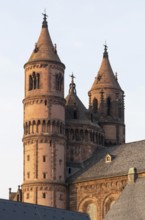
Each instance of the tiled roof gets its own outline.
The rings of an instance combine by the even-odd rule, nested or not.
[[[142,178],[138,178],[136,182],[131,184],[128,184],[123,191],[118,199],[112,207],[106,216],[104,220],[144,220],[145,218],[145,179],[143,176]]]
[[[77,212],[69,211],[62,209],[55,208],[44,206],[30,204],[26,203],[22,203],[6,200],[0,199],[0,220],[11,220],[9,219],[18,220],[53,220],[51,219],[60,220],[84,220],[89,220],[89,217],[85,214]]]
[[[103,56],[103,59],[99,70],[91,89],[92,90],[108,88],[119,89],[119,90],[121,89],[119,84],[114,74],[109,61],[108,54],[108,52],[106,56]]]
[[[28,62],[39,61],[50,61],[61,62],[56,50],[56,49],[53,44],[48,30],[47,25],[43,27],[42,28],[42,29],[38,40],[36,44],[35,48],[32,53],[28,61]]]
[[[110,147],[106,147],[97,149],[95,154],[89,159],[82,164],[82,169],[68,179],[69,182],[76,181],[81,182],[79,181],[91,180],[99,178],[104,178],[123,175],[127,175],[130,167],[136,167],[139,173],[140,172],[145,171],[145,140],[142,141],[134,142],[116,146]],[[108,153],[112,155],[112,162],[108,163],[105,162],[105,157]]]

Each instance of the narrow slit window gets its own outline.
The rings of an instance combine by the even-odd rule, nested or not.
[[[46,198],[46,193],[42,193],[42,198]]]
[[[46,162],[47,160],[47,156],[43,155],[43,162]]]
[[[43,175],[43,179],[46,179],[47,177],[47,173],[44,172]]]

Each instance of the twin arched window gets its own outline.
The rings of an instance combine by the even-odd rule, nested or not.
[[[91,220],[97,220],[98,218],[98,203],[97,205],[96,201],[90,201],[89,203],[89,201],[85,203],[80,210],[81,211],[85,212],[89,215],[90,219]],[[105,200],[103,206],[102,218],[103,216],[104,218],[107,213],[111,208],[115,202],[119,195],[111,195],[106,199]]]
[[[29,90],[39,89],[40,87],[40,74],[38,73],[33,72],[30,76],[29,74]]]

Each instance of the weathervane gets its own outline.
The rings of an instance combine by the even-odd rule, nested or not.
[[[46,9],[44,9],[44,13],[41,14],[44,16],[44,19],[45,21],[48,16],[46,13]]]
[[[104,48],[104,52],[107,52],[108,47],[106,42],[105,40]]]
[[[103,57],[108,57],[108,50],[107,52],[108,47],[106,43],[106,42],[105,40],[104,48],[104,52]]]
[[[45,17],[43,17],[43,22],[42,27],[46,28],[47,26],[47,17],[48,17],[46,13],[46,9],[44,9],[44,13],[41,14]]]

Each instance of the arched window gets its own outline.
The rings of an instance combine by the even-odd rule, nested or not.
[[[37,75],[34,71],[30,76],[29,74],[29,90],[39,89],[40,87],[40,75],[38,72]]]
[[[57,74],[56,73],[55,80],[56,90],[59,91],[63,90],[62,89],[63,81],[63,75],[62,77],[61,73]]]
[[[33,83],[33,89],[36,89],[36,75],[34,71],[32,75]]]
[[[118,116],[121,120],[122,116],[122,108],[121,101],[119,99],[118,110]]]
[[[32,90],[33,88],[33,80],[31,74],[29,77],[29,90]]]
[[[116,194],[112,194],[107,197],[104,202],[104,203],[103,207],[104,205],[103,210],[104,208],[103,213],[103,219],[107,213],[112,207],[115,202],[118,198],[120,194],[118,193]]]
[[[93,110],[96,114],[98,110],[98,101],[95,97],[94,99],[93,102]]]
[[[91,112],[91,122],[93,122],[93,114]]]
[[[77,111],[78,110],[74,109],[73,114],[73,118],[76,119],[77,119]]]
[[[36,78],[36,89],[39,89],[40,85],[40,75],[41,74],[37,73]]]
[[[56,83],[55,81],[56,90],[58,90],[58,84],[59,86],[58,79],[58,74],[57,76],[56,74],[55,79]]]
[[[111,100],[109,96],[107,99],[107,114],[108,116],[111,115]]]
[[[111,198],[108,202],[107,204],[106,202],[106,215],[107,213],[111,208],[115,202],[115,200],[111,200]]]
[[[59,76],[59,91],[63,90],[62,89],[63,78],[61,74]]]
[[[73,115],[73,119],[77,119],[78,117],[78,113],[76,103],[74,103]]]
[[[78,211],[83,212],[88,214],[90,218],[90,220],[98,220],[98,217],[100,220],[98,213],[99,215],[98,211],[98,207],[97,203],[98,205],[98,199],[97,201],[96,197],[88,198],[88,197],[84,199],[84,201],[83,199],[78,208]]]

